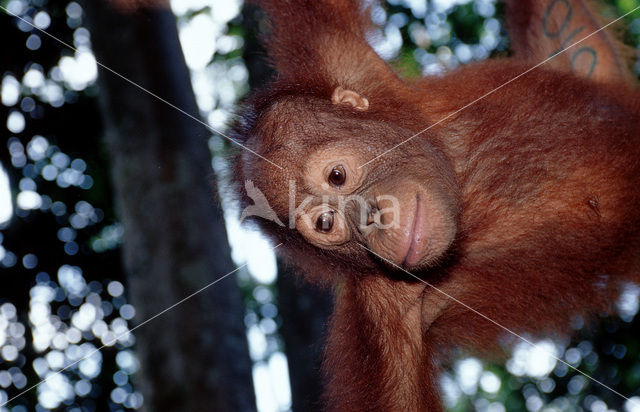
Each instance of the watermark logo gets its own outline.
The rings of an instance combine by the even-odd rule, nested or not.
[[[357,216],[359,227],[363,230],[372,225],[379,229],[399,228],[400,206],[400,201],[394,196],[386,194],[378,195],[369,199],[357,194],[341,195],[306,196],[300,203],[296,203],[296,180],[290,180],[288,191],[289,202],[288,227],[295,230],[297,218],[308,213],[311,208],[328,210],[339,213],[343,216]],[[251,180],[247,180],[244,185],[248,197],[252,200],[253,204],[246,206],[241,213],[240,222],[250,217],[258,217],[275,223],[283,227],[287,226],[280,219],[269,203],[265,195]]]
[[[248,217],[253,216],[262,218],[266,220],[275,222],[280,226],[285,226],[280,220],[274,210],[270,206],[268,201],[264,195],[254,184],[250,179],[245,182],[245,188],[247,195],[255,204],[246,207],[242,212],[240,218],[241,223]]]

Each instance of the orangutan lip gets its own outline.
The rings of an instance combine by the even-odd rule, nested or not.
[[[423,243],[424,237],[422,221],[423,219],[420,206],[420,196],[418,192],[416,195],[416,203],[415,214],[413,220],[411,232],[411,240],[409,248],[402,264],[403,267],[410,267],[418,263],[422,255],[422,249],[424,245],[419,244]]]

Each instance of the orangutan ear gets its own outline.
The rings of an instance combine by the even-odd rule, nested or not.
[[[369,102],[367,98],[351,90],[347,90],[340,86],[337,86],[333,92],[332,97],[332,103],[335,104],[349,105],[355,109],[361,111],[366,111],[369,107]]]

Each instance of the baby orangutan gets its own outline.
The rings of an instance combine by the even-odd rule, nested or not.
[[[640,101],[625,59],[626,49],[604,30],[532,71],[534,65],[601,27],[581,1],[513,1],[506,5],[514,56],[472,64],[442,76],[408,80],[397,76],[368,44],[369,3],[344,0],[259,0],[272,22],[266,46],[279,78],[248,98],[242,120],[235,128],[235,136],[252,151],[239,151],[233,160],[241,207],[254,203],[242,189],[249,181],[267,200],[273,217],[252,219],[308,280],[332,285],[336,296],[324,366],[327,378],[325,394],[327,411],[441,411],[438,382],[441,365],[454,347],[485,355],[496,349],[498,340],[512,333],[540,336],[563,332],[577,314],[586,318],[609,311],[624,282],[638,281],[640,206]]]

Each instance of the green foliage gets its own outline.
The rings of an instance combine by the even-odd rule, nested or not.
[[[0,75],[2,82],[0,113],[3,127],[0,161],[12,189],[13,216],[1,224],[0,269],[0,354],[0,405],[50,375],[51,381],[21,395],[8,405],[18,410],[97,410],[130,410],[142,401],[132,387],[137,365],[128,323],[135,311],[127,302],[120,256],[121,229],[116,221],[106,151],[102,144],[103,127],[97,100],[98,88],[95,82],[95,64],[61,45],[32,26],[1,11],[0,16],[0,33],[3,39],[3,50],[0,54]],[[82,27],[82,7],[74,1],[50,2],[35,0],[13,0],[0,3],[30,23],[40,26],[53,36],[86,52],[90,46],[89,33]],[[107,347],[93,355],[88,354],[106,343]],[[12,116],[18,123],[6,122]],[[89,355],[87,360],[71,363]],[[68,369],[56,374],[66,364]]]

